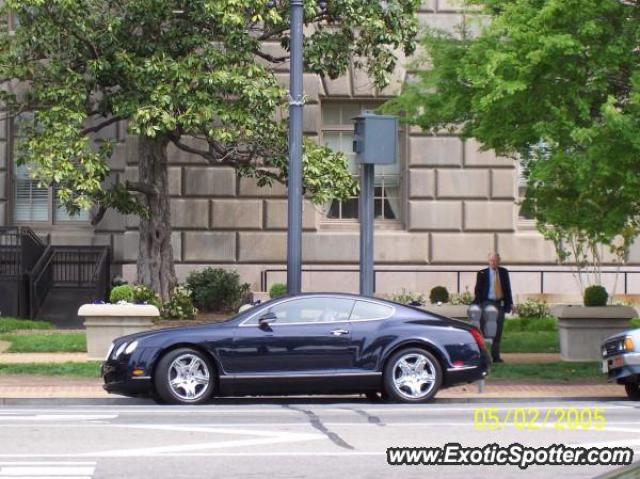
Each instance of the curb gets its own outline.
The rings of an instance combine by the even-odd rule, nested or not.
[[[157,405],[153,400],[140,398],[82,398],[52,397],[50,398],[0,398],[0,406],[39,406],[43,405],[80,406],[92,405],[97,406],[153,406]],[[526,403],[541,402],[545,403],[562,401],[583,402],[597,401],[604,402],[612,402],[629,401],[623,397],[604,397],[600,396],[586,397],[582,396],[576,397],[554,396],[555,397],[525,398],[521,397],[481,398],[445,398],[435,399],[433,404],[504,403]],[[369,401],[363,398],[347,400],[333,399],[297,398],[275,400],[271,398],[259,399],[253,399],[240,398],[236,400],[232,399],[224,399],[207,403],[205,406],[252,405],[270,405],[303,403],[311,405],[316,404],[328,404],[359,403],[366,402],[373,405],[385,405],[382,401]],[[402,404],[392,404],[397,406]]]

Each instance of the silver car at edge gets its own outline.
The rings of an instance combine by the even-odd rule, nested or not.
[[[609,337],[602,342],[602,371],[608,375],[609,382],[615,382],[625,386],[626,393],[631,400],[640,400],[640,328],[622,332]]]

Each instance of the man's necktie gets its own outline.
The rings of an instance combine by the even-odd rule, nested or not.
[[[503,297],[503,292],[499,276],[499,272],[497,269],[493,271],[493,286],[496,299],[502,299]]]

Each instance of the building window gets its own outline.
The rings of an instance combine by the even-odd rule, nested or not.
[[[379,104],[367,102],[347,102],[343,103],[325,103],[322,107],[322,143],[333,150],[344,153],[349,161],[349,169],[354,178],[359,182],[359,170],[353,150],[354,123],[352,119],[364,111],[375,109]],[[387,220],[396,221],[401,219],[400,202],[401,171],[399,162],[392,165],[376,165],[375,170],[374,213],[376,220]],[[357,196],[343,201],[334,200],[324,209],[327,220],[357,220],[359,208]],[[399,131],[400,136],[403,131]]]
[[[59,203],[55,191],[55,187],[40,186],[37,181],[31,177],[28,165],[18,165],[15,159],[15,140],[12,149],[13,195],[13,223],[55,224],[85,224],[89,222],[89,212],[83,210],[79,214],[72,216]],[[13,126],[14,139],[16,138],[17,130],[15,122]]]

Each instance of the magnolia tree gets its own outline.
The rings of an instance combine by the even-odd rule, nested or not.
[[[5,86],[1,99],[11,117],[25,113],[17,151],[18,161],[29,165],[32,175],[44,184],[56,186],[60,200],[71,213],[94,206],[98,209],[97,222],[107,208],[141,215],[138,272],[138,281],[148,284],[165,298],[175,283],[168,188],[167,148],[170,143],[213,164],[233,166],[242,175],[255,177],[260,185],[287,181],[287,121],[278,121],[277,111],[286,105],[286,91],[275,81],[274,68],[289,61],[289,0],[5,0],[1,15],[14,14],[19,26],[13,33],[5,28],[0,35],[0,80]],[[412,54],[417,27],[416,13],[421,0],[334,0],[321,10],[316,0],[304,0],[306,71],[335,78],[350,68],[364,69],[379,88],[387,84],[396,64],[395,51]],[[317,203],[354,194],[356,187],[348,171],[345,157],[307,142],[303,170],[305,191]],[[137,134],[139,180],[107,185],[112,142],[92,147],[91,135],[116,122],[126,122],[130,133]]]
[[[404,111],[408,121],[436,134],[446,129],[477,139],[488,149],[524,162],[528,184],[524,208],[536,221],[541,232],[555,243],[560,260],[574,259],[579,267],[595,266],[595,275],[588,280],[599,283],[598,266],[602,259],[603,246],[610,249],[619,264],[625,261],[634,238],[638,233],[640,206],[640,66],[638,52],[640,37],[640,4],[635,1],[603,0],[471,0],[464,22],[456,32],[449,34],[433,29],[427,30],[422,42],[425,54],[416,67],[420,72],[399,98],[387,105],[388,111]]]

